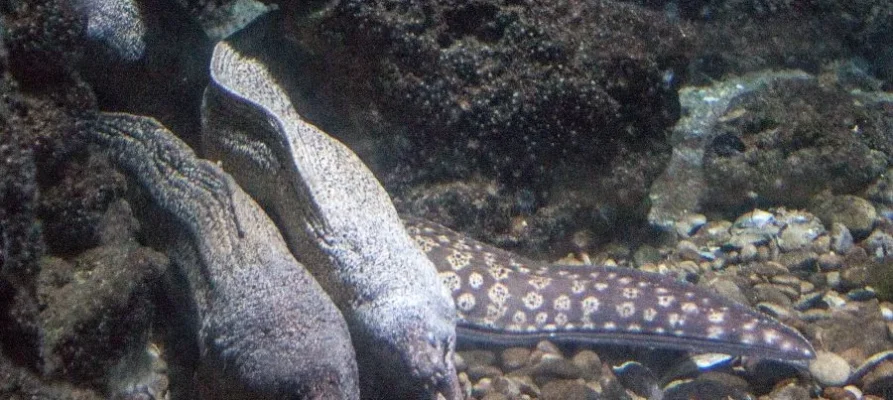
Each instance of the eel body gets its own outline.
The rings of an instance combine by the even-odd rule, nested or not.
[[[814,358],[814,350],[809,342],[795,330],[763,314],[697,286],[675,280],[666,276],[624,268],[586,266],[576,267],[551,266],[530,260],[472,239],[440,225],[419,218],[404,217],[408,229],[421,247],[437,266],[444,285],[452,292],[459,315],[458,330],[460,339],[508,344],[527,343],[541,339],[670,348],[698,352],[716,352],[792,361]]]
[[[232,39],[221,42],[215,47],[211,63],[211,81],[205,93],[202,110],[203,144],[209,158],[221,161],[224,168],[260,203],[276,222],[295,257],[306,265],[339,307],[348,323],[356,350],[363,396],[369,398],[432,398],[438,395],[451,399],[460,397],[454,363],[456,311],[452,299],[441,283],[435,267],[408,235],[386,192],[373,175],[351,150],[301,118],[277,80],[283,71],[276,69],[276,62],[266,57],[261,37],[249,26]]]
[[[179,280],[192,304],[182,304],[178,312],[190,314],[201,356],[198,367],[199,385],[204,386],[202,396],[212,398],[280,399],[291,398],[359,399],[357,366],[346,323],[323,289],[291,254],[276,227],[258,205],[234,183],[231,177],[209,162],[196,158],[191,149],[153,119],[126,114],[102,114],[89,129],[91,139],[102,146],[128,177],[133,207],[151,244],[160,247],[169,257]]]

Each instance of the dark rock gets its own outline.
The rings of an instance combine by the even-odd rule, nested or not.
[[[67,383],[50,381],[40,377],[31,370],[16,364],[10,357],[0,352],[0,398],[7,399],[48,399],[71,400],[97,400],[108,398],[98,391],[76,387]]]
[[[317,56],[324,86],[315,93],[339,94],[327,102],[341,105],[362,126],[364,138],[345,138],[348,143],[377,142],[369,146],[355,146],[399,199],[415,189],[441,190],[444,183],[461,182],[476,174],[498,182],[500,207],[514,199],[517,206],[508,213],[490,217],[489,226],[506,227],[511,216],[524,215],[546,220],[540,213],[557,214],[547,208],[561,207],[559,217],[568,221],[562,228],[571,232],[590,226],[610,227],[625,218],[645,216],[648,186],[661,170],[670,153],[662,131],[678,119],[679,108],[671,77],[685,64],[687,43],[694,37],[686,35],[687,26],[675,24],[658,13],[612,1],[511,3],[489,0],[471,3],[450,1],[434,3],[406,0],[397,2],[343,1],[320,11],[296,4],[283,6],[288,34]],[[461,214],[424,215],[442,222],[465,217]],[[465,232],[483,229],[481,225],[449,225]],[[402,210],[418,209],[416,204],[406,204]],[[313,12],[311,21],[301,18]],[[524,243],[543,248],[543,243]],[[489,237],[497,232],[488,227]]]
[[[735,135],[745,144],[744,151],[731,153],[708,147],[704,157],[704,170],[709,187],[709,194],[705,196],[706,206],[727,210],[745,207],[754,204],[784,204],[789,207],[806,205],[814,195],[829,187],[836,192],[849,193],[861,189],[884,172],[890,156],[893,152],[893,141],[884,121],[889,118],[873,107],[853,105],[862,104],[845,91],[820,85],[815,80],[789,79],[775,82],[764,89],[743,94],[729,105],[730,110],[738,110],[736,117],[724,120],[715,127],[717,131]],[[863,119],[870,122],[858,125],[864,134],[852,135],[852,124]],[[828,226],[832,221],[824,218],[824,214],[813,210]]]
[[[849,195],[842,195],[840,196],[818,196],[813,202],[810,208],[819,216],[826,225],[831,225],[835,223],[840,223],[847,227],[850,232],[857,238],[864,238],[870,233],[877,215],[875,208],[870,202],[860,197]]]
[[[40,318],[44,333],[42,347],[44,372],[56,376],[65,376],[75,381],[83,381],[101,384],[108,370],[124,356],[139,351],[144,351],[153,317],[153,308],[150,301],[153,288],[160,282],[159,278],[167,266],[167,257],[132,243],[128,246],[100,247],[86,252],[74,260],[73,264],[57,258],[50,258],[43,262],[39,280],[38,297],[43,307]]]
[[[15,2],[4,14],[3,19],[5,34],[5,43],[11,55],[10,68],[17,80],[29,85],[41,85],[67,79],[69,73],[73,71],[84,50],[84,34],[86,30],[86,22],[79,13],[78,7],[74,2],[65,0],[38,0],[25,2]]]
[[[46,189],[42,194],[40,205],[40,213],[46,222],[44,231],[47,244],[52,252],[59,254],[69,254],[78,252],[98,245],[101,239],[99,225],[110,203],[121,196],[125,192],[126,184],[124,177],[116,173],[106,157],[92,154],[71,160],[60,173],[59,184]],[[129,237],[130,234],[118,237]]]
[[[683,18],[705,22],[702,28],[703,46],[700,57],[694,62],[692,74],[700,79],[770,68],[795,68],[810,71],[818,71],[828,59],[852,59],[857,54],[862,57],[855,67],[842,68],[837,77],[842,82],[850,83],[866,90],[876,90],[880,86],[870,74],[874,73],[889,85],[893,76],[888,57],[891,51],[890,43],[881,38],[889,37],[893,29],[887,17],[893,13],[891,4],[883,0],[860,0],[844,4],[833,1],[793,2],[780,0],[758,1],[700,1],[682,2],[644,1],[655,6],[675,5],[665,10],[675,10]],[[796,20],[798,24],[791,24],[790,20]]]

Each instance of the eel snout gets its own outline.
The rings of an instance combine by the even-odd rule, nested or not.
[[[419,387],[423,388],[425,393],[421,394],[420,398],[456,400],[462,399],[454,362],[456,338],[455,332],[445,332],[445,330],[430,330],[420,326],[407,332],[406,345],[408,349],[402,353],[409,358],[403,361],[412,366],[411,378],[421,383]]]

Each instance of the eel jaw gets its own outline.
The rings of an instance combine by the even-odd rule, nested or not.
[[[354,338],[368,338],[354,343],[360,367],[361,390],[363,398],[380,399],[398,398],[459,400],[463,398],[454,362],[456,341],[455,314],[451,308],[447,314],[434,311],[441,308],[426,304],[401,302],[382,307],[376,307],[364,317],[391,322],[387,329],[371,334],[357,334]],[[388,382],[388,387],[382,387],[381,382]]]
[[[454,362],[456,338],[455,334],[449,336],[444,340],[439,340],[432,332],[428,332],[425,341],[422,345],[426,349],[410,353],[414,358],[412,365],[427,366],[427,370],[414,369],[412,375],[414,379],[418,379],[424,382],[423,387],[432,400],[438,399],[457,400],[462,398]]]
[[[440,329],[436,326],[427,326],[423,323],[409,328],[404,333],[403,343],[406,347],[398,352],[404,364],[410,368],[410,380],[416,382],[413,386],[421,389],[418,398],[458,400],[462,398],[454,362],[456,339],[456,335],[453,329]]]

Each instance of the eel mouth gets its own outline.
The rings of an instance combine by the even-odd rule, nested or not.
[[[456,400],[463,399],[462,393],[455,367],[454,359],[455,355],[456,335],[452,334],[441,337],[430,331],[424,334],[420,344],[423,350],[411,352],[414,356],[411,365],[417,366],[411,371],[414,378],[421,380],[425,393],[421,398]]]

